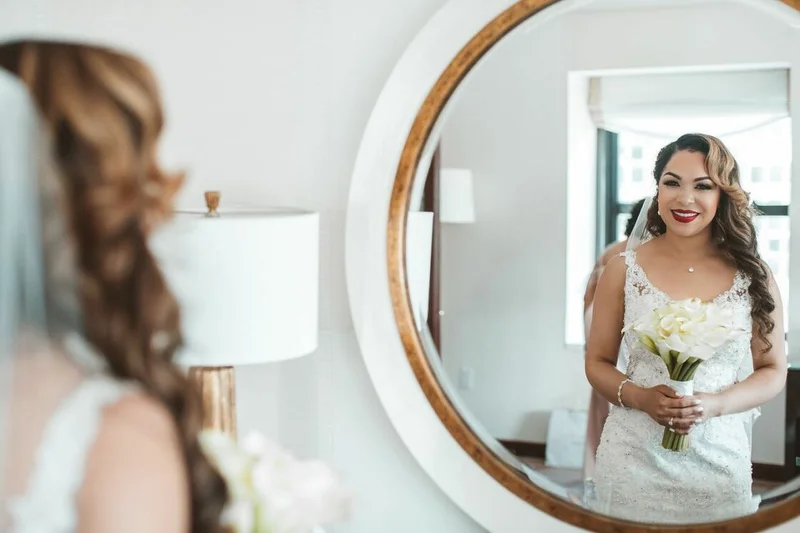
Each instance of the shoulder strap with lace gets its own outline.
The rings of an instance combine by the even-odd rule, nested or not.
[[[34,467],[27,490],[23,495],[8,503],[14,532],[25,533],[71,533],[77,529],[76,496],[83,483],[88,455],[99,431],[104,409],[132,391],[133,387],[103,375],[86,378],[64,402],[55,413],[48,423],[36,454]]]
[[[623,258],[625,262],[626,266],[631,267],[635,262],[635,256],[636,252],[633,250],[625,250],[627,251],[619,252],[618,256]]]

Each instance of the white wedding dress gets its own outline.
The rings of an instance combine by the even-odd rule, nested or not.
[[[69,356],[50,352],[31,365],[31,381],[26,378],[26,368],[21,366],[16,369],[18,385],[42,381],[58,393],[49,395],[32,387],[19,387],[13,396],[20,409],[12,409],[10,422],[17,428],[6,448],[6,457],[10,465],[17,464],[23,465],[19,474],[10,476],[11,487],[6,487],[5,509],[0,514],[0,531],[11,533],[74,533],[78,528],[77,496],[84,482],[85,472],[90,453],[101,426],[104,410],[125,396],[138,390],[134,385],[117,380],[106,373],[101,360],[83,339],[76,335],[70,337],[67,345]],[[29,450],[19,445],[26,442],[36,442]]]
[[[755,513],[760,500],[752,495],[752,472],[749,430],[759,410],[713,418],[696,426],[690,434],[690,448],[682,452],[669,451],[660,446],[664,429],[644,412],[625,408],[613,408],[605,425],[597,452],[593,496],[587,503],[597,511],[616,517],[639,522],[681,524],[719,521]],[[751,306],[748,292],[749,280],[743,273],[737,272],[731,287],[716,297],[715,303],[733,310],[737,321],[749,331],[746,336],[724,347],[698,368],[694,382],[696,392],[718,392],[734,384],[743,361],[751,356]],[[667,303],[671,298],[651,283],[637,262],[635,251],[622,252],[627,266],[624,294],[624,325],[628,325],[643,313]],[[650,387],[667,383],[668,375],[663,361],[646,350],[633,335],[625,335],[622,340],[629,355],[627,375],[637,386]]]

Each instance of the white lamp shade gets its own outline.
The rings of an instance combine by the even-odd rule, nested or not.
[[[413,312],[419,327],[427,321],[429,302],[432,248],[433,225],[433,212],[428,212],[413,211],[408,213],[406,236],[406,257],[409,294]]]
[[[440,197],[439,214],[441,223],[475,223],[475,212],[473,190],[473,178],[472,173],[469,169],[443,168],[440,173]]]
[[[177,362],[192,366],[231,366],[285,360],[309,354],[318,347],[319,218],[317,213],[292,210],[221,212],[220,217],[207,217],[202,213],[179,213],[169,226],[154,237],[152,245],[161,262],[166,277],[181,306],[183,332],[185,345]]]

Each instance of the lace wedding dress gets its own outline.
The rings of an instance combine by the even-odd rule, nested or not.
[[[17,428],[8,444],[5,457],[11,469],[18,467],[20,472],[7,477],[5,509],[0,509],[0,531],[11,533],[74,533],[78,528],[77,497],[83,483],[88,459],[102,422],[104,409],[137,389],[134,385],[117,380],[106,373],[101,360],[83,339],[76,335],[67,340],[68,355],[49,353],[31,359],[29,368],[19,364],[14,381],[20,386],[14,394],[16,408],[11,412],[11,424]],[[37,389],[37,385],[50,390]]]
[[[749,430],[759,410],[713,418],[696,426],[690,434],[690,448],[682,452],[669,451],[660,446],[664,429],[644,412],[623,408],[613,408],[606,422],[597,453],[594,479],[594,495],[588,502],[596,511],[623,519],[648,523],[697,523],[718,521],[755,513],[760,500],[752,495],[752,472]],[[718,392],[734,384],[742,364],[751,354],[749,279],[738,271],[731,287],[713,299],[715,303],[733,310],[736,318],[749,331],[746,336],[726,346],[698,367],[693,387],[699,392]],[[635,251],[622,252],[627,266],[624,294],[625,301],[624,324],[628,325],[640,315],[669,301],[670,297],[652,284],[636,261]],[[646,350],[633,335],[624,335],[623,342],[629,356],[627,375],[639,386],[650,387],[667,383],[668,375],[663,361]]]

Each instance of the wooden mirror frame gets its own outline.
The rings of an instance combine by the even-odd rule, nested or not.
[[[417,114],[405,143],[395,177],[390,199],[387,234],[387,264],[392,307],[408,362],[427,399],[442,423],[464,451],[487,473],[516,496],[559,520],[588,530],[604,533],[664,532],[703,533],[740,533],[762,531],[800,516],[800,495],[752,515],[721,522],[680,526],[639,523],[619,520],[589,511],[550,493],[521,477],[512,467],[501,460],[485,445],[465,422],[443,391],[434,374],[424,350],[412,313],[406,276],[405,231],[413,184],[423,153],[441,113],[458,86],[479,60],[506,35],[545,8],[563,0],[519,0],[483,27],[451,61],[428,94]],[[800,0],[779,0],[784,4],[800,11]]]

